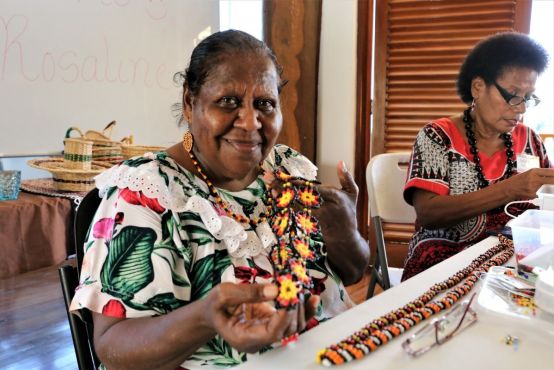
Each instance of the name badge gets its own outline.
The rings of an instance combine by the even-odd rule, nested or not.
[[[540,167],[539,158],[538,156],[528,155],[530,154],[520,153],[522,154],[518,154],[516,158],[517,162],[517,171],[518,173],[522,173],[534,168],[538,168]]]

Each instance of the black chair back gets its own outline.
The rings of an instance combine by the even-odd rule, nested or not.
[[[84,253],[84,249],[83,247],[94,216],[100,204],[101,200],[98,189],[95,188],[88,193],[80,202],[76,211],[74,222],[74,227],[75,247],[78,271],[80,276],[81,265],[83,261]]]
[[[97,188],[87,194],[81,201],[76,211],[74,225],[75,246],[77,265],[76,267],[66,265],[59,268],[59,275],[70,328],[74,345],[77,361],[80,370],[96,370],[100,364],[95,352],[93,344],[93,328],[91,315],[89,311],[85,309],[81,310],[81,318],[71,314],[69,310],[70,304],[75,292],[75,289],[78,285],[84,253],[84,245],[86,237],[94,216],[101,200]]]

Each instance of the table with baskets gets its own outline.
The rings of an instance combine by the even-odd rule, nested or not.
[[[59,264],[76,251],[73,242],[73,224],[74,210],[83,196],[94,187],[94,177],[122,160],[151,151],[161,150],[163,147],[133,145],[132,138],[126,138],[119,142],[112,140],[109,135],[116,121],[112,121],[102,132],[88,131],[84,134],[76,127],[69,128],[64,139],[64,156],[34,159],[28,162],[30,166],[51,172],[52,178],[21,181],[21,191],[17,200],[0,202],[0,279],[40,268]],[[71,137],[77,132],[79,137]]]

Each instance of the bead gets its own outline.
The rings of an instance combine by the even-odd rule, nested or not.
[[[276,204],[271,195],[272,190],[270,185],[265,185],[265,191],[261,198],[262,203],[265,207],[264,211],[259,212],[257,219],[251,219],[244,215],[233,212],[229,205],[222,199],[218,190],[208,178],[191,150],[189,156],[197,171],[199,177],[203,179],[208,187],[209,192],[217,204],[229,217],[242,224],[255,227],[271,218],[269,222],[277,237],[278,241],[270,252],[270,259],[273,264],[276,283],[280,286],[286,286],[287,292],[281,290],[275,301],[276,307],[292,309],[306,292],[314,287],[310,277],[306,272],[306,260],[310,261],[315,258],[313,249],[309,241],[301,254],[295,247],[293,242],[297,234],[308,241],[310,236],[296,224],[296,208],[292,208],[292,203],[298,203],[296,184],[291,181],[300,181],[307,186],[304,189],[312,189],[314,181],[291,176],[279,169],[274,172],[275,177],[283,182],[281,193],[281,198],[277,197],[279,201],[285,196],[284,189],[289,189],[289,195],[292,187],[292,199],[284,204]],[[318,226],[317,221],[311,214],[311,208],[317,208],[321,203],[318,191],[311,191],[307,197],[308,201],[304,200],[304,210],[314,231]],[[282,343],[285,345],[294,341],[298,338],[298,334],[283,338]],[[356,350],[352,353],[357,355],[362,352]],[[295,293],[290,294],[292,288]],[[330,362],[336,362],[337,358]],[[327,359],[332,358],[326,355]]]
[[[285,337],[281,339],[281,344],[284,346],[295,342],[298,340],[299,334],[297,333],[295,333],[287,337]]]
[[[355,334],[342,341],[337,345],[332,345],[322,352],[318,353],[317,360],[324,364],[325,359],[330,359],[333,352],[338,357],[330,366],[352,361],[368,355],[380,346],[385,344],[393,338],[398,336],[418,323],[451,306],[472,289],[481,274],[494,265],[500,265],[508,261],[514,253],[512,242],[504,237],[499,236],[500,244],[474,259],[469,265],[444,281],[431,286],[429,290],[413,301],[400,308],[372,321]],[[429,302],[436,294],[444,292],[444,298],[438,301]],[[517,337],[509,337],[510,344],[517,350]],[[519,300],[522,307],[529,307],[527,302]],[[422,308],[422,302],[428,301]]]
[[[213,184],[207,177],[204,173],[201,167],[199,162],[194,155],[194,154],[191,150],[189,153],[192,162],[201,178],[203,178],[207,185],[210,193],[214,198],[216,202],[225,212],[228,216],[232,218],[236,221],[243,224],[249,224],[255,226],[266,220],[259,217],[258,219],[251,220],[245,216],[237,214],[231,211],[227,203],[220,196],[218,191]],[[271,189],[269,186],[266,186],[266,193],[263,197],[263,199],[269,199],[269,204],[264,213],[267,218],[271,213],[271,206],[272,204],[270,195]]]
[[[485,188],[490,184],[486,180],[482,172],[482,169],[478,155],[478,150],[476,146],[476,139],[473,130],[473,119],[469,113],[472,108],[467,108],[463,113],[463,120],[466,133],[470,147],[470,152],[473,156],[474,163],[476,164],[475,169],[477,173],[478,182],[477,183],[479,188]],[[507,159],[507,170],[504,178],[509,178],[512,174],[512,170],[514,166],[511,162],[511,158],[513,157],[514,153],[512,149],[513,145],[511,134],[501,134],[501,138],[504,140],[504,144],[507,149],[506,151]]]

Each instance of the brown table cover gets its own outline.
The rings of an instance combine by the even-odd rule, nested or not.
[[[70,199],[32,194],[21,191],[17,200],[11,201],[0,201],[0,279],[48,266],[59,264],[67,258],[68,252],[72,246],[72,221],[73,213],[72,200]]]

